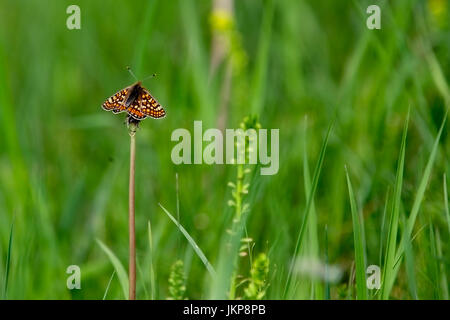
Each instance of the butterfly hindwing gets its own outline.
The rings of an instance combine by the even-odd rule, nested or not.
[[[140,101],[140,99],[138,98],[131,103],[127,109],[128,114],[137,120],[142,120],[146,118],[146,116],[145,114],[141,112]]]

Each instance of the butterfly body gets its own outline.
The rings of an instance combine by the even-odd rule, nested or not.
[[[148,117],[155,118],[163,118],[166,114],[165,110],[161,106],[153,97],[149,92],[149,91],[142,86],[141,82],[137,82],[121,90],[106,100],[102,105],[102,109],[116,113],[127,112],[129,116],[138,121],[143,120]]]

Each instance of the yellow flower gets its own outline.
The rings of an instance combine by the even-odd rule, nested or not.
[[[446,22],[447,7],[448,3],[447,0],[428,0],[428,8],[434,21],[437,25],[442,27]]]
[[[216,31],[216,30],[222,32],[232,29],[233,25],[233,18],[230,12],[223,10],[218,9],[212,12],[210,18],[210,23],[213,30]]]

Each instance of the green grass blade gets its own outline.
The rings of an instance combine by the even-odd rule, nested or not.
[[[159,205],[163,210],[179,229],[181,232],[186,238],[194,250],[205,266],[212,277],[214,277],[216,273],[210,262],[208,260],[200,248],[194,240],[180,223],[160,204]]]
[[[448,284],[444,258],[442,252],[442,244],[440,234],[438,229],[436,227],[435,236],[435,243],[437,258],[436,256],[436,261],[438,269],[437,271],[438,271],[437,275],[440,285],[440,298],[444,300],[449,300]]]
[[[199,2],[191,0],[180,0],[178,3],[180,21],[187,47],[187,61],[189,61],[187,69],[190,73],[189,80],[192,84],[193,93],[197,96],[200,109],[200,117],[204,124],[211,124],[216,117],[216,108],[209,107],[214,103],[212,92],[209,87],[205,85],[208,81],[207,56],[205,45],[203,41],[201,26],[201,20],[199,9]]]
[[[447,223],[448,227],[449,234],[450,236],[450,214],[449,210],[448,197],[447,187],[446,176],[444,172],[443,179],[443,188],[444,204]],[[444,299],[448,300],[449,298],[448,288],[448,284],[445,266],[444,265],[445,261],[441,263],[442,278],[441,283],[442,283],[443,293]],[[442,258],[442,251],[440,237],[439,233],[436,235],[438,235],[437,244],[438,253]]]
[[[103,296],[102,300],[106,300],[107,294],[108,294],[111,283],[116,272],[115,270],[114,270],[109,280]]]
[[[383,252],[384,244],[383,240],[386,236],[386,218],[388,209],[389,199],[389,187],[388,190],[386,193],[386,197],[381,224],[380,240],[379,255],[379,264],[381,267],[383,260]]]
[[[431,49],[427,48],[425,57],[429,65],[431,76],[435,83],[436,87],[444,99],[447,104],[450,103],[450,90],[446,80],[446,77],[440,64],[434,53]]]
[[[329,226],[325,225],[325,250],[324,249],[325,253],[325,300],[330,300],[331,298],[331,294],[330,285],[328,279],[328,269],[329,261],[328,242],[328,227]]]
[[[328,142],[333,125],[333,122],[328,129],[320,151],[319,158],[314,171],[313,179],[310,193],[308,198],[303,221],[300,229],[298,235],[293,255],[293,259],[295,259],[298,253],[303,240],[308,220],[308,217],[311,211],[313,200],[317,187],[323,163]],[[292,263],[289,270],[286,281],[284,291],[283,297],[285,298],[290,285],[292,274],[295,263]]]
[[[443,176],[443,181],[444,205],[446,217],[448,228],[449,234],[450,236],[450,214],[448,200],[448,198],[447,185],[445,172]]]
[[[405,155],[406,139],[409,120],[409,110],[403,132],[401,145],[398,162],[395,184],[389,223],[388,233],[386,247],[386,252],[382,278],[381,299],[388,299],[395,277],[393,274],[395,266],[395,257],[399,218],[403,178]]]
[[[446,121],[447,115],[447,111],[446,113],[435,141],[430,155],[419,186],[418,190],[416,194],[411,212],[407,222],[407,228],[406,232],[408,232],[411,236],[413,229],[414,225],[420,208],[428,182],[431,176],[431,173],[436,156],[439,144],[440,138]],[[401,251],[401,245],[400,248]]]
[[[440,286],[439,282],[440,278],[439,271],[439,257],[437,252],[436,243],[436,238],[433,224],[432,224],[430,218],[429,229],[429,253],[428,251],[429,259],[429,263],[428,261],[429,266],[428,275],[432,282],[433,294],[433,299],[435,300],[442,299],[440,289],[439,291]]]
[[[217,264],[217,275],[212,282],[210,286],[210,290],[208,299],[223,300],[232,296],[234,287],[230,285],[235,277],[235,270],[238,257],[239,249],[241,245],[241,240],[244,233],[245,226],[249,212],[249,211],[243,213],[240,220],[236,223],[232,223],[231,232],[223,236],[220,247],[220,252]]]
[[[308,225],[309,245],[309,254],[313,259],[318,260],[319,258],[319,252],[318,225],[317,216],[315,208],[314,201],[313,201],[311,206],[311,210],[310,217]],[[311,191],[311,180],[309,167],[308,163],[307,138],[307,119],[305,116],[305,128],[303,138],[303,164],[304,180],[305,198],[307,199]],[[314,279],[312,279],[311,282],[312,287],[311,294],[311,299],[323,299],[323,288],[322,284]]]
[[[345,167],[351,210],[353,226],[354,244],[355,257],[356,277],[356,282],[357,300],[367,300],[366,272],[366,244],[364,230],[363,218],[360,211],[358,210],[354,193],[348,172],[347,167]]]
[[[8,247],[7,257],[6,262],[5,279],[4,284],[3,299],[6,299],[7,297],[7,291],[9,278],[11,258],[12,248],[13,231],[14,221],[11,225],[9,240]]]
[[[427,186],[431,176],[431,172],[435,161],[439,144],[440,138],[444,128],[447,116],[447,112],[446,112],[439,131],[435,141],[426,166],[419,185],[413,204],[407,223],[405,231],[408,234],[403,236],[397,252],[396,259],[394,274],[394,279],[398,271],[401,263],[400,262],[404,253],[405,242],[405,238],[411,238],[413,230],[425,192]]]
[[[414,254],[410,237],[405,238],[405,268],[407,281],[410,294],[413,299],[418,300],[417,287],[415,269]],[[406,224],[406,219],[405,215],[402,215],[402,223],[404,227]],[[403,234],[407,237],[406,233]]]
[[[122,264],[115,254],[101,241],[97,238],[97,242],[102,249],[106,254],[110,260],[118,276],[124,295],[125,299],[128,299],[129,295],[129,287],[128,276],[126,271]]]
[[[150,277],[151,295],[151,299],[154,300],[155,298],[156,285],[155,278],[155,274],[153,264],[153,244],[152,235],[151,224],[149,220],[148,223],[148,237],[149,241],[150,259]]]
[[[251,98],[252,96],[251,105],[252,114],[262,114],[263,104],[266,92],[267,78],[266,73],[267,75],[272,30],[273,28],[272,23],[274,12],[273,0],[269,0],[264,11],[262,26],[260,30],[259,41],[255,66],[252,79]]]
[[[139,77],[143,77],[142,71],[142,67],[145,56],[147,41],[151,36],[152,24],[154,17],[156,2],[148,1],[146,7],[143,11],[144,13],[141,21],[141,25],[137,31],[134,59],[134,72],[136,72]]]

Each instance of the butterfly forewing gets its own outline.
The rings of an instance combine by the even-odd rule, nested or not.
[[[130,87],[121,90],[112,96],[107,99],[102,105],[103,110],[111,111],[114,113],[119,113],[125,111],[127,108],[125,103],[127,98]]]
[[[145,88],[142,88],[142,91],[140,97],[141,112],[148,116],[152,117],[153,118],[163,118],[166,114],[164,109],[161,106]]]

